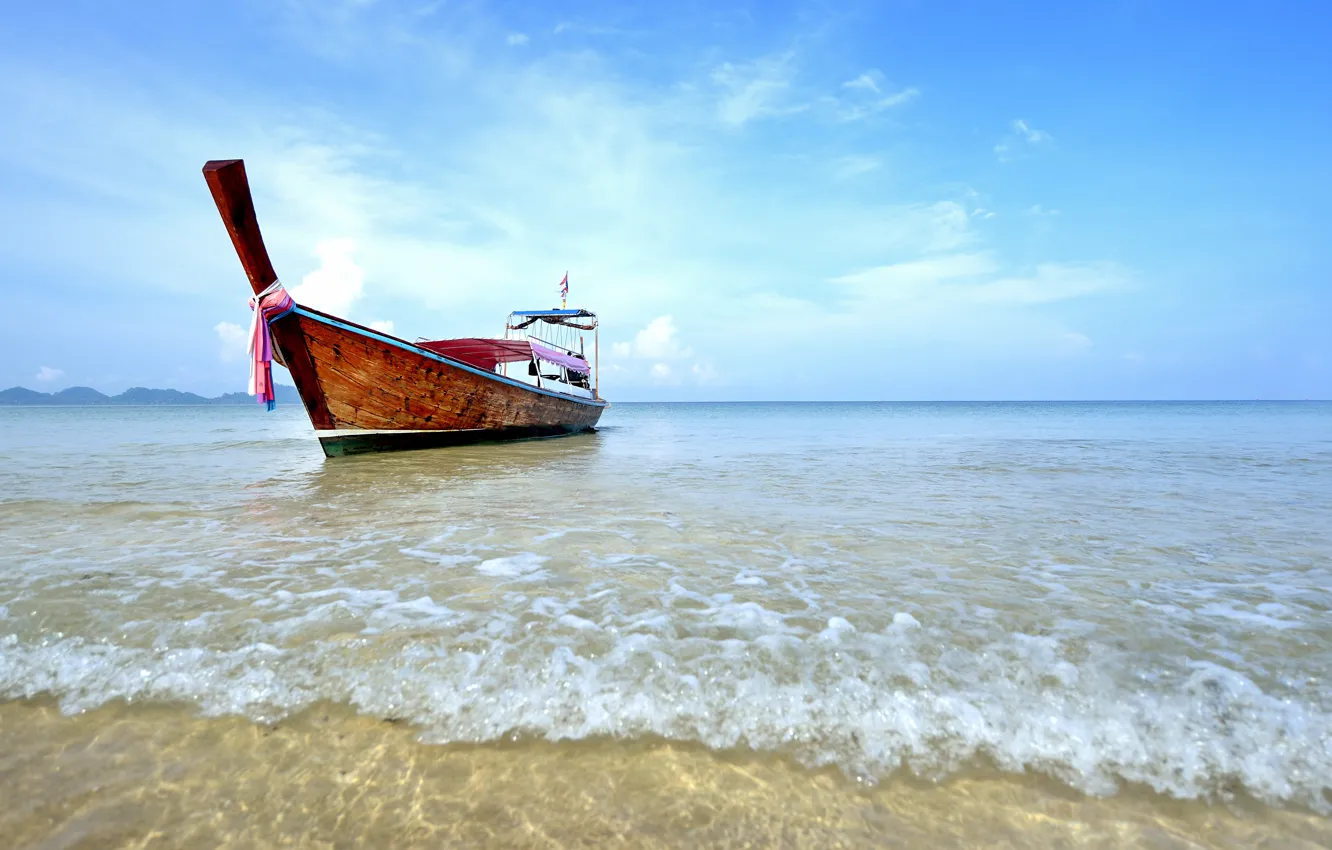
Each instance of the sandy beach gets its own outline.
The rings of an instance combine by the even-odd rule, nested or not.
[[[358,716],[347,708],[323,703],[274,724],[197,717],[188,707],[110,705],[70,719],[47,701],[0,705],[0,785],[7,790],[0,831],[11,847],[471,847],[574,848],[617,844],[648,848],[720,847],[1140,847],[1169,848],[1326,847],[1332,840],[1329,820],[1306,812],[1272,810],[1242,796],[1222,805],[1175,801],[1132,787],[1109,799],[1088,798],[1048,780],[972,769],[941,784],[900,778],[872,786],[851,781],[835,770],[810,771],[779,758],[752,752],[711,752],[700,746],[652,740],[562,742],[518,740],[481,745],[429,745],[407,724]]]

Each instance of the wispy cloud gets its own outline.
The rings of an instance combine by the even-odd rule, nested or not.
[[[1090,337],[1082,333],[1074,331],[1067,331],[1062,334],[1062,340],[1066,347],[1066,353],[1081,354],[1093,347],[1093,342]]]
[[[973,279],[996,272],[998,267],[995,258],[987,252],[941,254],[925,258],[874,267],[833,278],[829,282],[844,288],[858,299],[880,301],[916,298],[926,295],[937,295],[940,290],[935,287],[961,279]]]
[[[65,372],[61,369],[43,365],[35,376],[35,380],[42,382],[50,382],[58,379],[64,376]]]
[[[1026,304],[1045,303],[1122,290],[1130,286],[1132,277],[1126,269],[1114,263],[1101,262],[1097,263],[1040,263],[1031,274],[1001,278],[975,287],[970,294],[975,300],[982,302],[1004,302]]]
[[[877,170],[882,167],[882,161],[873,156],[863,155],[848,155],[837,158],[833,163],[832,169],[834,177],[839,180],[849,180]]]
[[[793,53],[789,52],[739,64],[724,63],[712,71],[711,79],[719,92],[717,107],[718,118],[725,124],[738,127],[759,118],[793,114],[807,109],[807,104],[789,102],[788,98],[795,69]]]
[[[514,47],[526,46],[529,42],[529,35],[522,33],[511,33],[506,38],[507,45]]]
[[[1015,119],[1012,123],[1013,130],[1023,139],[1030,144],[1040,144],[1052,141],[1052,137],[1046,131],[1040,130],[1030,127],[1026,121],[1022,119]]]
[[[968,311],[979,305],[1000,305],[1021,306],[1050,303],[1123,290],[1131,286],[1132,274],[1114,263],[1043,263],[1023,274],[1002,274],[998,259],[990,252],[943,254],[923,259],[876,267],[834,278],[830,282],[846,292],[851,304],[859,306],[896,304],[896,309],[912,304],[927,310],[943,307],[956,311]],[[955,312],[954,318],[964,314]]]
[[[886,94],[886,84],[882,73],[875,69],[871,69],[850,80],[843,82],[841,87],[847,92],[841,97],[826,96],[825,101],[834,105],[838,119],[845,121],[856,121],[908,103],[920,96],[920,91],[913,87],[905,88]]]
[[[1054,139],[1048,132],[1031,127],[1025,119],[1014,119],[1010,124],[1010,133],[1003,137],[994,147],[994,152],[1001,162],[1007,162],[1017,157],[1022,151],[1035,147],[1052,145]]]
[[[880,92],[878,80],[879,75],[878,72],[865,72],[854,78],[843,83],[843,88],[854,89],[862,89],[877,94]]]

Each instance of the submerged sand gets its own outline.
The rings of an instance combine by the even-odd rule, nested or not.
[[[940,784],[900,776],[870,787],[834,771],[811,771],[772,756],[653,741],[513,741],[484,745],[431,745],[405,723],[365,718],[340,705],[322,704],[272,726],[237,718],[202,718],[186,706],[112,704],[71,718],[47,700],[0,704],[0,845],[11,848],[213,847],[584,847],[615,843],[639,847],[1181,847],[1332,847],[1332,822],[1313,813],[1269,808],[1239,797],[1224,804],[1169,800],[1132,787],[1108,798],[1088,797],[1047,780],[994,773],[956,776]]]

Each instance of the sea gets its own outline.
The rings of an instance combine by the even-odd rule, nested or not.
[[[325,459],[300,407],[0,407],[0,847],[588,847],[1332,847],[1332,402],[1124,403],[615,404],[595,433],[549,440]]]

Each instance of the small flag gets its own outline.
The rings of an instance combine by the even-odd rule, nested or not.
[[[562,304],[562,308],[567,305],[568,288],[568,275],[567,271],[560,284],[560,291]]]

